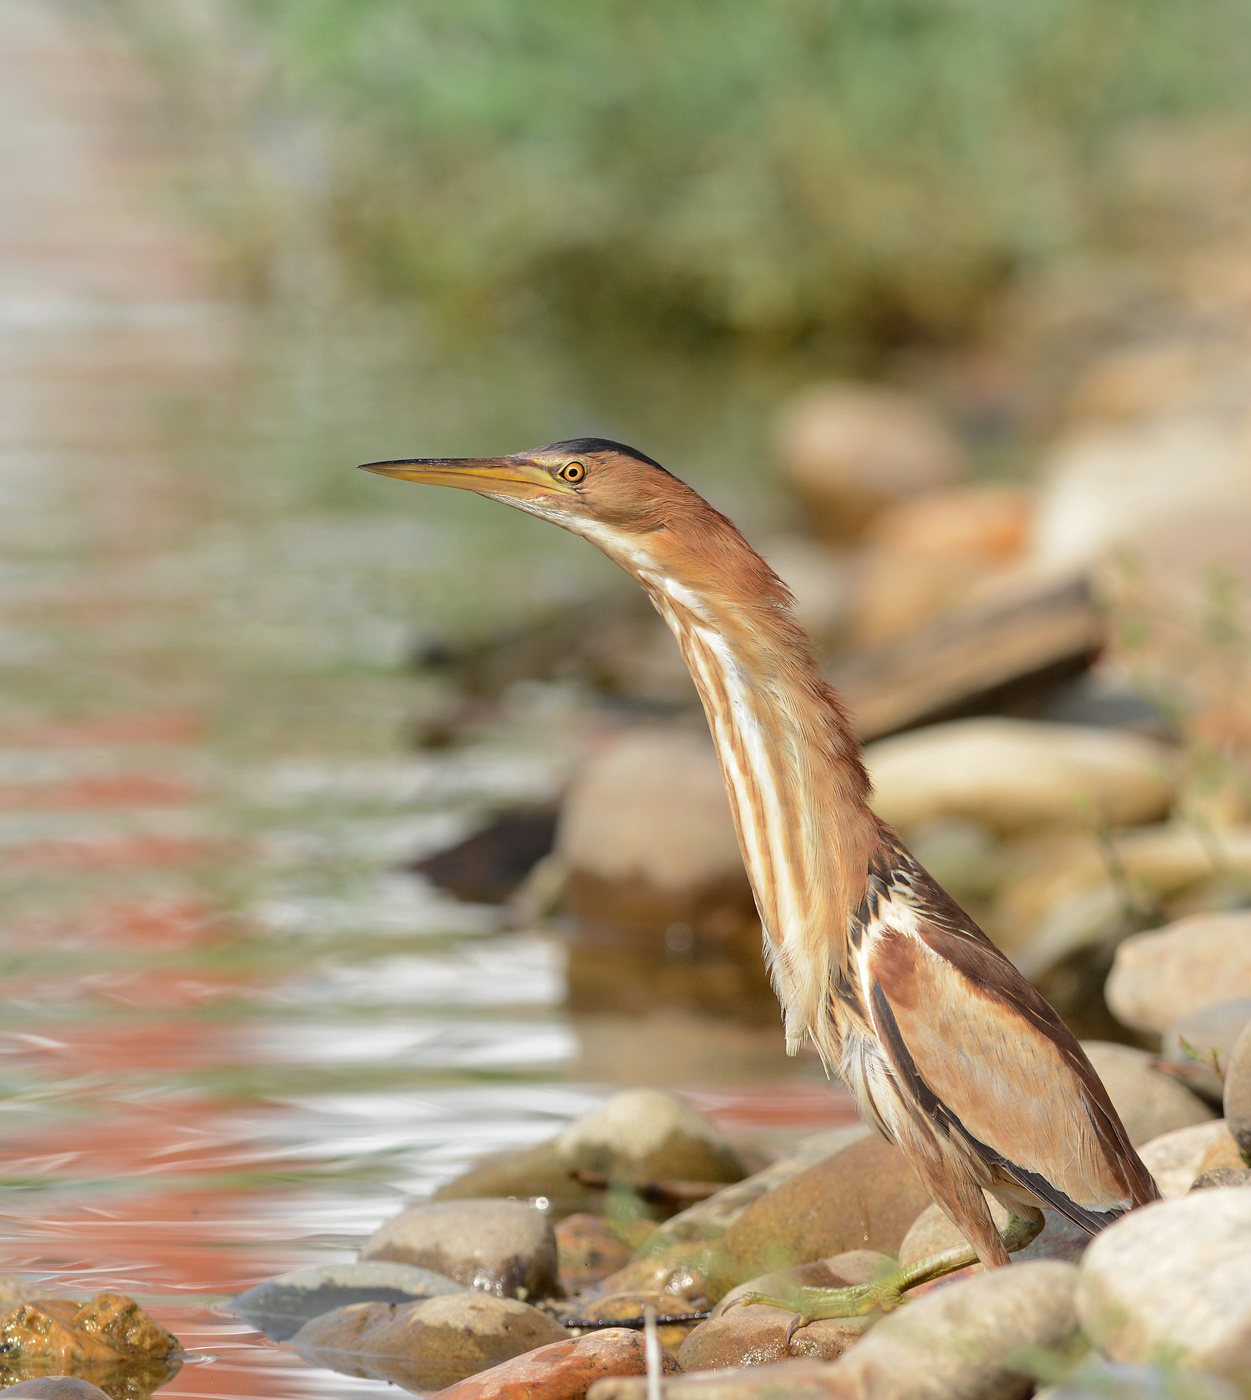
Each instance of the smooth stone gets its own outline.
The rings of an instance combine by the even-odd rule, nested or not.
[[[736,1285],[762,1274],[824,1258],[852,1249],[866,1248],[894,1254],[909,1226],[929,1198],[900,1150],[878,1138],[867,1136],[792,1178],[753,1204],[727,1230],[712,1264],[709,1295],[714,1301]]]
[[[838,1400],[844,1393],[838,1388],[834,1364],[802,1359],[767,1365],[698,1372],[675,1377],[663,1383],[663,1400]],[[647,1381],[641,1377],[598,1381],[587,1393],[587,1400],[648,1400]]]
[[[1166,1199],[1184,1196],[1204,1166],[1206,1154],[1230,1136],[1224,1120],[1217,1119],[1167,1133],[1138,1148],[1139,1154]]]
[[[1195,1179],[1190,1189],[1191,1192],[1210,1189],[1243,1188],[1251,1185],[1251,1169],[1245,1166],[1237,1167],[1221,1167],[1205,1168]]]
[[[968,1243],[962,1233],[943,1213],[937,1205],[931,1204],[917,1217],[900,1244],[898,1260],[902,1268]],[[1044,1211],[1045,1223],[1043,1230],[1029,1245],[1011,1256],[1014,1264],[1034,1260],[1057,1260],[1076,1263],[1092,1237],[1057,1211],[1048,1209]],[[997,1200],[987,1194],[986,1200],[996,1227],[1002,1231],[1009,1224],[1009,1214]]]
[[[1123,1024],[1147,1032],[1161,1033],[1183,1016],[1207,1006],[1215,1006],[1236,998],[1251,997],[1251,911],[1194,914],[1160,929],[1130,936],[1119,945],[1104,991],[1111,1011]]]
[[[1133,1145],[1139,1147],[1167,1132],[1213,1119],[1216,1115],[1198,1096],[1169,1076],[1154,1068],[1154,1057],[1147,1052],[1126,1045],[1102,1041],[1083,1041],[1082,1046],[1108,1093]]]
[[[639,1290],[627,1292],[603,1293],[571,1306],[560,1314],[562,1325],[574,1329],[594,1328],[613,1324],[641,1327],[648,1307],[655,1309],[658,1322],[695,1321],[691,1314],[703,1311],[694,1309],[676,1294]]]
[[[1168,1366],[1131,1366],[1119,1365],[1093,1354],[1075,1371],[1069,1371],[1060,1385],[1040,1387],[1035,1393],[1035,1400],[1241,1400],[1240,1393],[1223,1379],[1191,1370]]]
[[[1251,1024],[1240,1033],[1232,1052],[1224,1086],[1224,1107],[1229,1129],[1242,1151],[1251,1157]]]
[[[11,1396],[26,1397],[30,1400],[113,1400],[108,1394],[97,1386],[81,1378],[66,1376],[33,1378],[5,1388],[3,1393]]]
[[[1212,1139],[1199,1162],[1199,1173],[1217,1169],[1238,1169],[1247,1165],[1236,1141],[1226,1126],[1226,1131]]]
[[[312,1363],[351,1375],[387,1380],[410,1389],[435,1390],[547,1344],[570,1339],[567,1331],[544,1313],[514,1299],[472,1291],[433,1298],[414,1304],[361,1303],[325,1314],[304,1325],[288,1344]]]
[[[964,474],[964,451],[952,432],[924,401],[899,389],[846,381],[816,386],[799,395],[782,409],[778,429],[778,447],[783,473],[808,508],[819,534],[834,541],[856,538],[875,515],[892,502],[956,483]]]
[[[734,1366],[759,1366],[802,1355],[824,1360],[835,1360],[860,1339],[872,1324],[869,1318],[832,1319],[816,1321],[796,1331],[788,1346],[786,1334],[794,1315],[791,1310],[762,1304],[734,1308],[695,1327],[678,1351],[678,1362],[684,1372],[719,1370]]]
[[[1251,998],[1243,997],[1197,1010],[1177,1019],[1164,1032],[1160,1058],[1177,1068],[1179,1080],[1200,1095],[1218,1104],[1222,1102],[1233,1049],[1244,1028],[1251,1023]]]
[[[1117,1362],[1148,1363],[1167,1356],[1172,1364],[1207,1371],[1245,1387],[1251,1382],[1251,1195],[1243,1191],[1208,1190],[1136,1210],[1116,1221],[1096,1238],[1081,1264],[1076,1303],[1083,1330],[1108,1357]]]
[[[1014,1368],[1013,1360],[1029,1350],[1060,1348],[1071,1342],[1078,1330],[1073,1301],[1078,1272],[1074,1265],[1054,1260],[1037,1260],[979,1274],[938,1289],[885,1317],[835,1367],[837,1397],[858,1400],[1018,1400],[1031,1392],[1033,1378]]]
[[[404,1264],[379,1262],[373,1263],[338,1263],[297,1270],[266,1281],[234,1297],[229,1308],[273,1341],[285,1341],[308,1321],[327,1312],[356,1303],[367,1302],[407,1303],[443,1294],[465,1292],[467,1287],[444,1275]]]
[[[873,810],[903,831],[940,819],[967,818],[1004,833],[1038,826],[1087,828],[1093,819],[1114,826],[1155,821],[1167,812],[1174,788],[1170,750],[1143,736],[1105,728],[996,717],[954,720],[880,740],[865,748],[865,761],[874,785]]]
[[[633,1251],[607,1228],[600,1217],[587,1213],[577,1213],[559,1221],[554,1228],[558,1255],[560,1282],[566,1293],[575,1292],[606,1277],[628,1263]]]
[[[550,1343],[443,1389],[429,1400],[582,1400],[591,1385],[604,1378],[646,1375],[645,1341],[641,1332],[622,1328],[603,1329],[580,1338]],[[663,1374],[676,1374],[680,1368],[670,1353],[662,1347],[661,1356]]]
[[[459,1201],[443,1201],[411,1207],[380,1226],[367,1240],[361,1252],[362,1261],[383,1260],[413,1265],[439,1273],[470,1287],[507,1298],[540,1299],[559,1290],[555,1239],[550,1222],[542,1211],[518,1201],[475,1199]]]
[[[534,1203],[554,1216],[585,1212],[604,1203],[603,1189],[581,1184],[570,1176],[569,1164],[556,1149],[552,1139],[528,1148],[489,1154],[460,1175],[437,1189],[432,1198],[435,1202],[482,1198],[510,1198]]]

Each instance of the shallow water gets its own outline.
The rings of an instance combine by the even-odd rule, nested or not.
[[[550,799],[608,721],[567,687],[522,684],[459,747],[419,752],[411,735],[457,699],[406,662],[418,640],[498,627],[535,606],[619,586],[608,565],[579,542],[484,503],[355,475],[351,463],[401,452],[491,449],[617,425],[609,407],[524,347],[499,346],[470,359],[434,347],[404,318],[255,315],[205,298],[189,239],[160,198],[169,163],[141,121],[149,98],[126,53],[54,8],[13,0],[0,18],[0,175],[10,193],[0,219],[0,949],[6,1004],[0,1040],[0,1268],[39,1278],[56,1294],[131,1291],[185,1342],[193,1357],[161,1394],[282,1400],[393,1389],[312,1369],[219,1310],[222,1298],[285,1269],[344,1257],[408,1195],[426,1193],[482,1152],[539,1141],[619,1083],[672,1084],[727,1127],[812,1130],[846,1117],[812,1063],[785,1060],[777,1028],[683,1014],[573,1016],[565,1007],[565,945],[552,929],[509,927],[495,908],[456,903],[402,867],[461,838],[501,807]],[[734,505],[767,520],[772,506],[751,476],[751,393],[698,401],[713,446],[693,464]],[[634,422],[676,423],[674,389]],[[730,471],[713,476],[712,449],[724,444]]]

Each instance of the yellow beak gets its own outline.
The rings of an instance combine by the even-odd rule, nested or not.
[[[560,486],[547,469],[517,456],[479,459],[412,459],[361,464],[360,469],[385,476],[422,483],[470,490],[485,494],[525,499],[544,494],[560,493]]]

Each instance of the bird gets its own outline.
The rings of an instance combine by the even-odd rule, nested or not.
[[[819,667],[811,643],[795,621],[791,592],[730,520],[652,458],[619,442],[587,436],[501,457],[401,459],[363,464],[364,470],[392,478],[470,490],[580,534],[637,580],[675,636],[705,710],[762,927],[764,954],[782,1010],[788,1054],[808,1043],[849,1086],[865,1119],[898,1148],[968,1244],[856,1288],[801,1288],[783,1296],[749,1291],[743,1299],[791,1307],[793,1323],[895,1308],[916,1284],[975,1262],[1001,1268],[1042,1229],[1048,1207],[1092,1235],[1129,1210],[1159,1199],[1159,1192],[1079,1042],[1052,1007],[909,852],[896,832],[872,811],[870,783],[851,718]],[[984,1192],[1007,1208],[1010,1224],[999,1233]]]

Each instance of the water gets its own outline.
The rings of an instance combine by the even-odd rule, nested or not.
[[[105,1288],[134,1293],[193,1354],[162,1395],[288,1399],[393,1389],[312,1369],[220,1310],[222,1298],[291,1267],[343,1258],[409,1194],[425,1194],[483,1152],[540,1141],[619,1083],[668,1083],[727,1126],[814,1130],[842,1115],[810,1063],[785,1060],[778,1029],[682,1014],[572,1016],[565,1007],[564,943],[551,929],[510,927],[496,908],[459,904],[403,869],[512,803],[549,801],[608,720],[564,687],[522,684],[455,749],[417,751],[412,734],[460,700],[406,663],[417,639],[496,627],[532,607],[622,585],[593,550],[490,504],[359,476],[351,463],[405,451],[497,450],[605,424],[606,407],[574,392],[548,362],[507,344],[459,361],[400,316],[248,312],[206,296],[195,235],[172,216],[170,152],[160,149],[141,70],[101,29],[35,0],[10,0],[0,21],[0,499],[0,960],[6,999],[0,1042],[0,1269],[44,1279],[50,1292],[80,1297]],[[740,443],[720,498],[766,517],[773,507],[752,480],[741,416],[752,397],[726,387],[694,472],[711,472],[718,444]],[[652,406],[657,422],[678,423],[671,402]]]

